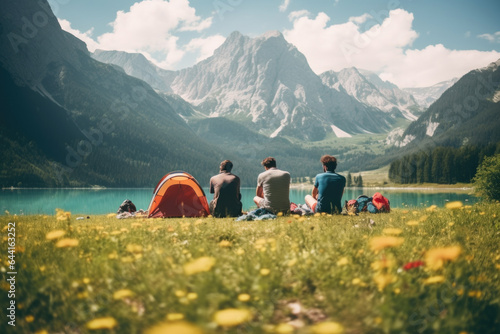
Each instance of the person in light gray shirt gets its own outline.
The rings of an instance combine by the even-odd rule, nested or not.
[[[269,157],[262,161],[265,171],[258,175],[256,195],[253,200],[259,208],[264,208],[274,213],[283,212],[285,213],[289,211],[290,207],[289,195],[290,181],[290,176],[289,172],[277,169],[276,166],[276,159]]]

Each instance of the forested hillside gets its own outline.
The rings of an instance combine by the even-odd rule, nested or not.
[[[481,147],[475,146],[463,146],[459,148],[447,147],[437,147],[429,151],[422,151],[405,156],[391,163],[389,171],[389,177],[391,181],[403,184],[428,183],[453,184],[458,183],[469,183],[475,175],[478,166],[486,156],[491,156],[500,152],[500,143]]]

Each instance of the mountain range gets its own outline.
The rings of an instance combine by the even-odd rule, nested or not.
[[[381,164],[389,161],[376,160],[376,153],[370,150],[372,133],[379,138],[401,124],[412,122],[408,127],[391,132],[388,143],[396,145],[384,157],[390,157],[423,143],[450,145],[481,144],[498,140],[496,115],[499,107],[498,81],[498,62],[467,74],[455,83],[449,82],[420,92],[404,90],[370,72],[354,68],[317,75],[310,68],[304,56],[277,31],[253,38],[235,32],[208,58],[189,68],[178,71],[160,70],[142,55],[113,51],[97,51],[91,55],[83,42],[61,29],[46,0],[35,1],[0,2],[0,122],[0,186],[151,186],[168,171],[181,169],[192,173],[204,185],[215,172],[221,159],[233,160],[244,185],[253,185],[261,168],[257,162],[270,155],[277,157],[280,167],[289,170],[295,177],[313,176],[318,172],[317,159],[327,152],[340,158],[342,171],[365,166],[367,161]],[[426,109],[418,101],[429,103],[443,88],[454,84]],[[359,141],[346,138],[363,135],[364,154],[357,150]],[[44,18],[36,22],[27,18]],[[332,147],[332,139],[338,140]]]
[[[297,119],[298,110],[304,110],[312,116],[324,120],[329,108],[324,102],[333,96],[333,106],[345,110],[341,117],[354,116],[349,105],[360,106],[345,96],[347,95],[370,108],[370,112],[385,120],[385,123],[374,124],[369,130],[348,126],[343,128],[332,124],[326,132],[332,132],[339,137],[347,137],[362,132],[386,132],[397,117],[413,121],[448,88],[456,81],[451,80],[427,88],[401,89],[389,82],[384,81],[373,72],[355,68],[347,68],[338,72],[328,71],[318,75],[324,86],[318,83],[317,76],[310,69],[303,55],[294,47],[285,41],[280,32],[270,32],[253,39],[234,31],[222,46],[208,59],[190,68],[179,71],[168,71],[159,68],[145,58],[142,54],[117,51],[96,50],[92,56],[97,60],[122,67],[126,73],[149,83],[154,89],[171,97],[178,95],[190,103],[194,109],[209,117],[228,117],[235,120],[241,121],[252,129],[269,136],[286,135],[294,137],[303,132],[304,128],[297,132],[289,121],[291,110],[292,118]],[[322,93],[316,94],[301,92],[302,87],[311,87]],[[279,89],[268,83],[272,81],[276,85],[281,85]],[[304,123],[309,123],[309,117],[303,117]],[[291,72],[300,73],[292,76],[285,73]],[[419,100],[412,95],[413,90],[417,95]],[[386,115],[375,112],[374,109],[381,111]],[[297,96],[302,96],[302,100],[297,100]],[[272,47],[273,52],[266,51]],[[326,100],[321,98],[327,94]],[[268,123],[275,124],[271,128]],[[243,122],[249,119],[253,122]],[[325,134],[321,130],[321,137]]]
[[[146,81],[159,91],[176,94],[193,105],[196,110],[209,117],[225,117],[239,122],[251,129],[269,137],[286,136],[308,140],[322,140],[327,133],[334,133],[337,137],[350,136],[360,133],[380,133],[389,130],[397,117],[416,119],[412,112],[419,113],[419,108],[409,94],[400,90],[395,86],[380,80],[376,83],[373,75],[368,75],[370,81],[356,71],[368,85],[370,90],[376,90],[385,102],[371,104],[344,88],[333,87],[311,70],[304,55],[286,41],[280,32],[272,31],[255,38],[244,36],[238,32],[233,32],[211,57],[189,68],[174,72],[168,71],[159,71],[141,55],[135,54],[126,55],[122,52],[97,50],[93,55],[95,59],[121,66],[128,73]],[[372,93],[360,93],[368,96]],[[157,73],[153,78],[150,73]]]

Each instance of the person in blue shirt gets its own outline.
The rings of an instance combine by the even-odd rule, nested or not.
[[[316,175],[314,187],[311,195],[306,195],[305,200],[306,204],[315,212],[336,213],[341,213],[342,209],[341,200],[346,182],[345,177],[334,172],[337,166],[337,159],[333,156],[323,155],[320,160],[323,165],[323,173]]]

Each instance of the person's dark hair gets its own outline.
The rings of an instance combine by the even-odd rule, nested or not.
[[[334,172],[337,166],[337,161],[335,157],[333,156],[327,155],[323,155],[320,160],[323,165],[326,166],[328,171],[330,171]]]
[[[231,172],[231,171],[233,167],[233,163],[229,160],[225,160],[221,162],[220,166],[220,170],[223,171]]]
[[[264,159],[261,164],[265,167],[269,168],[276,167],[276,162],[275,158],[271,157],[268,157]]]

